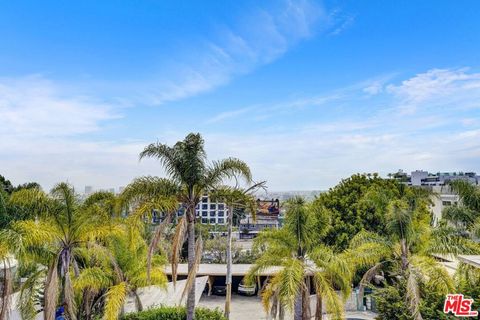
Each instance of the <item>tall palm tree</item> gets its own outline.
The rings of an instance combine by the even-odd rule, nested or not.
[[[195,284],[196,266],[199,262],[201,249],[201,237],[196,242],[195,235],[195,209],[202,196],[210,191],[216,186],[220,185],[226,179],[237,177],[244,178],[247,182],[251,182],[251,173],[249,167],[242,161],[235,158],[229,158],[208,163],[204,146],[204,141],[200,134],[189,133],[184,139],[171,146],[157,142],[149,145],[140,153],[140,159],[147,158],[154,158],[159,160],[169,179],[160,180],[156,178],[140,178],[131,183],[124,192],[126,201],[133,198],[137,201],[138,197],[150,203],[154,203],[159,199],[164,199],[174,197],[186,209],[186,215],[179,220],[174,240],[172,259],[172,279],[176,281],[176,272],[180,251],[186,235],[188,246],[188,258],[189,280],[186,288],[188,292],[187,303],[187,320],[194,319],[195,297]],[[153,242],[152,248],[156,246]]]
[[[429,223],[429,215],[422,211],[422,206],[411,206],[405,200],[397,199],[389,204],[386,218],[387,226],[387,236],[381,236],[370,232],[362,231],[353,238],[349,246],[358,267],[371,267],[364,275],[360,283],[360,289],[359,300],[362,300],[364,286],[381,270],[389,268],[393,275],[406,281],[406,302],[413,318],[417,320],[423,319],[419,309],[421,297],[418,283],[423,282],[437,289],[437,292],[446,294],[453,291],[453,283],[445,268],[438,263],[430,255],[434,253],[445,254],[474,253],[479,251],[480,247],[474,243],[458,235],[455,229],[443,226],[431,230]]]
[[[266,182],[261,182],[244,189],[237,186],[233,187],[227,186],[222,186],[213,190],[212,197],[213,200],[225,202],[228,211],[227,222],[227,262],[226,285],[226,297],[224,315],[228,320],[230,317],[231,294],[232,288],[232,229],[234,214],[240,209],[248,209],[255,219],[256,215],[256,207],[255,192],[260,188],[264,188]]]
[[[76,196],[72,187],[65,183],[60,183],[53,188],[49,196],[38,189],[23,190],[13,194],[11,200],[14,204],[35,210],[36,220],[27,220],[14,222],[9,230],[4,231],[0,236],[2,241],[9,243],[16,257],[28,263],[40,264],[45,267],[39,269],[23,286],[21,292],[22,305],[20,309],[25,319],[29,319],[35,313],[33,300],[39,284],[44,278],[44,298],[43,305],[44,317],[49,320],[54,318],[56,308],[59,303],[65,306],[66,312],[70,319],[76,319],[75,304],[71,275],[72,269],[76,277],[79,272],[77,257],[77,250],[97,241],[105,238],[116,231],[116,226],[108,223],[101,211],[93,211],[81,205]]]
[[[335,253],[329,248],[321,244],[319,240],[324,234],[328,225],[326,224],[318,225],[315,220],[324,221],[325,213],[322,209],[311,204],[306,204],[302,198],[297,197],[288,201],[284,228],[277,230],[262,231],[255,240],[255,245],[267,246],[265,250],[255,263],[248,275],[248,280],[252,283],[259,272],[273,266],[282,267],[271,277],[262,293],[262,299],[266,312],[272,313],[275,317],[279,308],[281,319],[283,315],[283,306],[293,310],[295,320],[310,319],[309,297],[310,293],[310,277],[315,288],[317,299],[316,319],[322,319],[322,308],[324,303],[330,313],[336,318],[343,317],[343,304],[335,289],[340,289],[346,298],[349,292],[352,273],[348,260],[348,255],[344,253]]]
[[[155,256],[152,262],[152,267],[148,279],[146,265],[147,245],[140,231],[134,223],[130,223],[132,219],[130,217],[125,223],[126,232],[120,233],[109,238],[105,247],[90,248],[86,254],[89,264],[82,269],[79,275],[74,281],[74,287],[88,305],[82,318],[91,319],[93,306],[99,299],[94,299],[103,290],[104,312],[104,320],[116,320],[119,314],[123,312],[123,306],[128,295],[133,296],[137,311],[143,311],[143,306],[137,289],[150,285],[154,285],[165,288],[167,282],[167,278],[164,272],[164,264],[166,260],[159,256]]]

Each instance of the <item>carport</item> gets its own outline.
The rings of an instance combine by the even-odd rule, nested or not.
[[[197,273],[197,277],[204,276],[208,276],[208,295],[210,295],[215,284],[221,283],[225,283],[227,268],[227,264],[200,264]],[[236,289],[241,280],[246,276],[253,265],[251,264],[232,264],[232,289]],[[265,269],[259,272],[257,276],[257,288],[261,289],[266,279],[281,270],[281,267],[274,266]],[[178,264],[177,274],[181,279],[188,276],[188,264]],[[171,276],[171,268],[170,266],[165,269],[167,275]]]

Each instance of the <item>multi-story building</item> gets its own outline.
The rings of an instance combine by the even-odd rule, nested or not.
[[[432,200],[433,204],[431,208],[435,225],[442,217],[442,212],[445,207],[457,204],[459,200],[458,195],[452,191],[448,183],[457,180],[463,180],[475,185],[480,185],[480,176],[473,172],[444,172],[432,173],[422,170],[418,170],[414,171],[409,175],[401,170],[396,173],[388,175],[397,180],[410,186],[414,186],[426,188],[432,191]]]
[[[401,170],[397,171],[399,172],[390,175],[391,177],[409,185],[414,186],[443,186],[448,185],[448,182],[456,180],[464,180],[476,185],[480,185],[480,176],[473,172],[444,172],[430,173],[427,171],[422,170],[418,170],[414,171],[409,175]]]
[[[264,200],[257,199],[257,206],[256,219],[253,219],[251,214],[247,215],[245,218],[241,219],[239,227],[240,231],[239,235],[241,239],[253,238],[261,231],[265,229],[279,228],[280,224],[280,203],[278,199]]]
[[[202,196],[200,203],[196,207],[196,216],[202,224],[214,224],[223,225],[227,224],[228,211],[229,211],[225,203],[212,201],[208,196]],[[153,222],[157,223],[163,220],[166,214],[158,212],[154,212],[153,217]],[[178,218],[185,214],[185,207],[179,204],[179,208],[176,214]]]
[[[91,195],[89,194],[93,193],[93,187],[91,186],[85,186],[84,190],[84,194],[87,195]]]
[[[211,199],[207,196],[203,196],[200,202],[196,208],[196,216],[200,219],[201,223],[206,224],[218,224],[223,225],[227,223],[228,209],[224,203],[211,201]]]

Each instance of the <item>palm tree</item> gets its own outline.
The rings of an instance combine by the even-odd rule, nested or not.
[[[159,256],[154,257],[148,279],[147,274],[146,259],[148,247],[141,233],[130,217],[125,223],[125,232],[114,235],[108,239],[106,247],[100,247],[90,248],[85,256],[89,264],[82,269],[79,275],[74,281],[74,288],[84,297],[84,302],[90,304],[85,308],[87,312],[82,318],[91,319],[93,306],[97,302],[93,299],[102,291],[106,292],[102,295],[104,302],[104,320],[114,320],[118,318],[119,313],[123,313],[123,307],[128,294],[134,297],[137,311],[143,311],[143,306],[137,289],[149,285],[165,287],[167,282],[167,278],[164,272],[164,265],[166,260]],[[88,295],[84,293],[93,293]]]
[[[457,180],[450,182],[450,186],[454,192],[456,192],[459,196],[460,200],[458,204],[445,208],[442,214],[443,218],[453,223],[457,228],[460,224],[461,229],[465,229],[472,235],[480,239],[480,188],[471,184],[467,181]]]
[[[59,303],[65,306],[66,312],[70,319],[76,319],[74,293],[71,276],[72,269],[76,277],[79,273],[77,250],[89,244],[105,238],[116,231],[116,226],[108,223],[101,211],[82,206],[76,197],[73,188],[66,183],[60,183],[53,188],[49,196],[39,189],[26,189],[13,194],[10,200],[13,204],[32,209],[37,219],[13,222],[10,230],[5,230],[0,236],[2,241],[8,242],[16,257],[23,261],[44,266],[36,271],[24,285],[21,291],[21,308],[22,316],[26,319],[31,318],[35,313],[33,300],[39,284],[44,278],[43,306],[44,318],[49,320],[54,318],[56,308]]]
[[[284,228],[277,230],[262,231],[255,240],[255,245],[267,246],[265,250],[255,263],[248,275],[248,281],[253,282],[255,277],[263,270],[275,266],[282,267],[269,280],[262,293],[262,300],[265,310],[275,317],[279,308],[281,318],[283,318],[283,306],[293,310],[295,320],[309,319],[310,315],[309,305],[310,283],[310,277],[315,288],[317,299],[316,319],[322,319],[322,308],[324,303],[330,313],[336,318],[343,317],[343,304],[336,292],[336,288],[340,289],[345,296],[349,295],[352,272],[349,266],[347,253],[335,253],[319,241],[324,234],[328,225],[324,223],[317,223],[325,221],[325,211],[320,207],[310,204],[306,204],[302,198],[297,197],[287,202],[287,208]]]
[[[421,297],[420,295],[419,282],[426,283],[436,289],[437,292],[445,294],[453,291],[453,283],[445,268],[439,264],[431,257],[431,253],[442,254],[474,253],[480,251],[478,245],[458,235],[455,229],[445,226],[431,229],[429,223],[429,215],[423,211],[423,206],[419,205],[413,206],[408,204],[405,200],[398,199],[392,201],[389,205],[386,217],[387,229],[387,236],[381,236],[370,232],[362,231],[353,238],[350,245],[350,249],[358,267],[370,267],[361,280],[359,291],[359,300],[362,300],[364,286],[371,281],[378,272],[390,266],[393,278],[398,277],[406,281],[406,302],[413,318],[417,320],[423,319],[419,309]]]
[[[240,188],[237,186],[233,187],[227,186],[222,186],[214,190],[212,194],[212,199],[225,202],[228,212],[227,221],[227,261],[226,286],[226,298],[224,314],[228,320],[230,316],[231,292],[232,288],[232,229],[234,214],[240,209],[248,209],[255,219],[256,215],[256,207],[255,192],[260,188],[264,188],[265,182],[259,182],[245,189]]]
[[[174,240],[172,258],[172,279],[176,282],[176,272],[181,248],[186,235],[188,246],[188,258],[189,280],[186,287],[188,292],[187,303],[187,320],[194,319],[195,297],[195,284],[196,266],[199,262],[201,249],[201,237],[196,242],[195,235],[195,209],[202,196],[210,191],[216,186],[220,185],[225,179],[236,177],[244,178],[247,182],[251,182],[251,173],[249,168],[243,161],[233,158],[228,158],[208,164],[204,147],[204,141],[200,134],[190,133],[185,139],[170,146],[160,143],[154,143],[147,146],[140,154],[140,160],[147,157],[158,159],[163,167],[169,179],[161,179],[144,177],[134,181],[125,189],[125,201],[129,202],[132,199],[143,205],[143,201],[138,202],[138,199],[147,200],[147,204],[154,204],[160,199],[171,199],[173,195],[177,201],[186,209],[186,215],[179,219]],[[153,241],[151,246],[153,249],[156,245]]]

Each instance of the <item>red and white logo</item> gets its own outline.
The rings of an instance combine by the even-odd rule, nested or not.
[[[443,313],[448,314],[450,311],[454,315],[458,317],[471,317],[478,316],[478,311],[472,311],[472,305],[474,301],[473,299],[464,298],[463,294],[448,294],[445,300]]]

